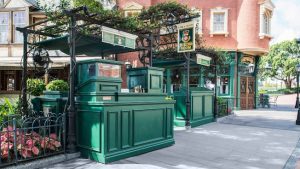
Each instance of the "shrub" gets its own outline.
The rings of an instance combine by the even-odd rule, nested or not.
[[[4,98],[4,104],[2,105],[0,105],[0,123],[9,115],[16,114],[17,108],[17,104],[13,104],[6,98]]]
[[[27,82],[27,87],[28,91],[32,94],[30,95],[36,96],[40,96],[46,88],[44,87],[46,87],[44,82],[42,81],[44,80],[38,79],[28,79]]]
[[[54,80],[50,82],[46,87],[47,90],[52,91],[68,91],[68,83],[62,80]]]

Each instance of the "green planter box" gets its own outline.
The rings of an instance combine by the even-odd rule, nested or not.
[[[196,127],[203,124],[209,123],[214,121],[213,110],[213,91],[203,88],[190,88],[190,99],[191,103],[190,107],[191,113],[191,117],[190,121],[191,123],[191,127]],[[186,112],[186,90],[182,88],[179,92],[174,92],[173,96],[176,101],[175,108],[175,117],[174,122],[175,126],[179,126],[181,127],[185,126]]]
[[[33,105],[33,110],[38,113],[41,112],[43,112],[45,116],[49,113],[56,113],[54,114],[62,113],[64,112],[65,106],[67,102],[68,92],[52,91],[43,91],[44,95],[32,99],[31,101]]]

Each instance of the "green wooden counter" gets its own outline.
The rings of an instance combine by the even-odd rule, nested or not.
[[[190,118],[191,127],[196,127],[203,124],[209,123],[214,121],[213,110],[213,91],[203,88],[190,88],[190,93],[191,109],[190,107],[191,113],[191,120]],[[186,112],[186,90],[182,88],[177,92],[173,92],[173,96],[176,101],[175,108],[175,112],[174,117],[175,115],[174,124],[177,126],[181,126],[181,127],[185,126]]]
[[[162,94],[162,79],[162,73],[156,74],[152,77],[145,79],[145,81],[152,80],[153,82],[151,90],[144,90],[152,93],[120,93],[122,80],[121,75],[121,62],[107,60],[93,59],[86,61],[81,61],[77,63],[78,68],[77,77],[76,108],[77,146],[83,157],[89,158],[102,163],[107,163],[165,147],[170,146],[174,144],[173,131],[173,126],[174,100],[166,100],[166,94]],[[146,72],[148,78],[148,74],[153,74],[153,67],[150,72]],[[146,77],[145,72],[142,71],[143,80]]]
[[[174,144],[173,131],[173,113],[175,100],[165,100],[166,95],[160,94],[137,94],[131,93],[110,95],[101,93],[102,94],[94,94],[89,95],[85,94],[79,94],[78,98],[85,100],[85,101],[77,101],[77,144],[82,156],[102,163],[106,163],[129,157],[173,145]],[[95,98],[104,98],[105,101],[93,100]],[[87,100],[92,100],[94,101],[86,101]]]

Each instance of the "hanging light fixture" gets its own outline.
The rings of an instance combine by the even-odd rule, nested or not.
[[[251,62],[248,66],[248,69],[249,73],[253,73],[254,71],[255,65],[252,63]]]

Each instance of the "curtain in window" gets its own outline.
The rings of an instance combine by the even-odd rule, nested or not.
[[[14,37],[14,43],[22,43],[23,41],[23,34],[15,29],[18,27],[24,27],[25,25],[25,11],[17,11],[19,12],[14,12],[13,15]]]
[[[223,13],[214,13],[214,17],[213,20],[214,18],[213,24],[213,28],[214,32],[223,32],[224,30],[224,26],[225,14]]]
[[[7,12],[1,12],[0,15],[0,43],[8,43],[8,38],[9,22],[9,13]]]

